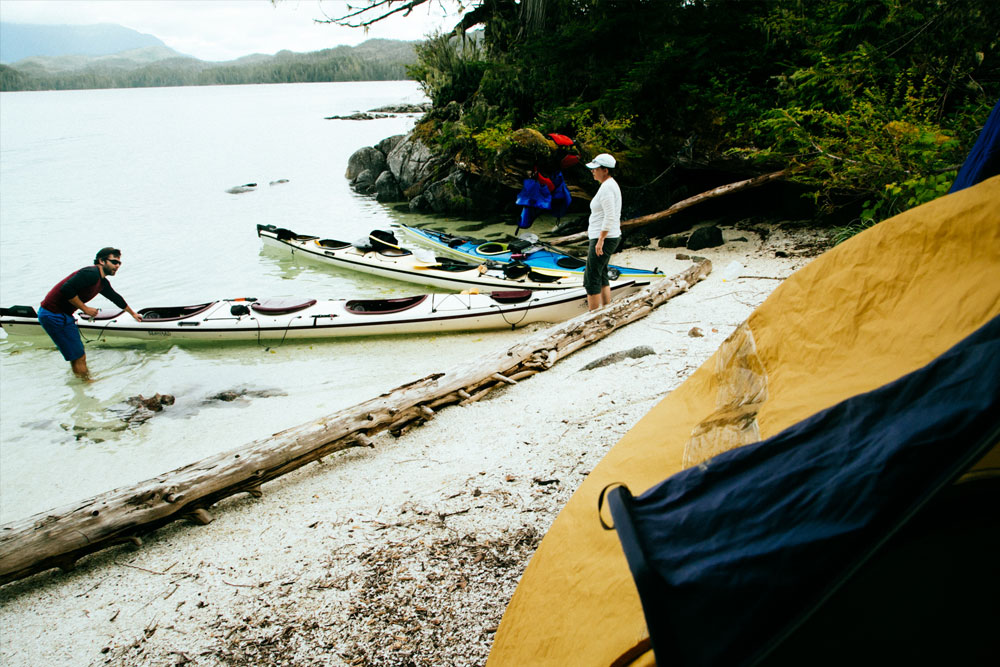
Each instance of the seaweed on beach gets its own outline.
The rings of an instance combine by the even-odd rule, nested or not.
[[[209,653],[215,662],[236,667],[265,664],[398,666],[415,665],[483,665],[501,617],[523,568],[542,536],[534,527],[525,527],[490,538],[467,535],[390,542],[359,555],[356,571],[314,581],[309,585],[321,598],[325,593],[334,598],[311,609],[296,597],[260,596],[258,610],[220,624],[217,631],[224,641]]]
[[[484,663],[505,607],[528,558],[534,551],[541,536],[534,528],[526,527],[489,539],[481,539],[474,535],[439,539],[426,546],[416,543],[395,543],[388,548],[370,551],[363,556],[367,575],[348,606],[347,634],[350,638],[340,655],[350,664],[379,665],[476,665]]]
[[[171,628],[152,623],[130,643],[103,651],[104,665],[226,665],[232,667],[265,665],[324,666],[332,665],[367,666],[484,665],[501,617],[523,570],[542,537],[542,530],[526,525],[491,536],[463,534],[443,526],[447,514],[415,510],[412,518],[383,526],[394,538],[351,556],[352,548],[331,552],[326,573],[306,582],[290,576],[289,581],[267,581],[242,586],[234,600],[199,603],[219,607],[218,614],[201,638],[193,644],[156,637],[156,648],[148,644],[160,628],[170,634]]]

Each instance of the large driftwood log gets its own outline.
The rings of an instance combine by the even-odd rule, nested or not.
[[[451,404],[466,404],[480,399],[496,386],[513,384],[553,365],[557,360],[604,337],[617,328],[641,318],[676,295],[687,290],[710,273],[712,264],[704,261],[671,278],[656,283],[599,311],[588,313],[533,335],[512,347],[487,354],[472,363],[416,380],[354,407],[191,464],[130,487],[120,488],[83,501],[0,526],[0,585],[52,568],[71,569],[82,556],[121,543],[140,545],[143,536],[168,523],[184,517],[202,525],[213,520],[207,509],[222,499],[243,492],[260,497],[262,484],[336,451],[356,446],[371,446],[370,436],[385,430],[398,434],[433,417],[437,410]]]
[[[784,177],[788,174],[790,170],[786,169],[780,171],[769,173],[749,179],[720,186],[675,203],[667,209],[651,214],[626,220],[621,222],[621,227],[623,231],[640,227],[672,216],[689,207],[713,198],[722,196],[761,185],[770,181]],[[552,245],[564,245],[582,242],[587,240],[586,231],[557,238],[546,241]]]

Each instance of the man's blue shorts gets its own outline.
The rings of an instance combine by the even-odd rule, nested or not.
[[[40,307],[38,311],[38,320],[42,327],[55,343],[66,360],[73,361],[82,357],[85,353],[84,346],[75,320],[72,316],[52,312]]]

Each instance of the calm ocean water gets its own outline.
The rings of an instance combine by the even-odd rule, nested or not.
[[[422,93],[413,81],[253,86],[5,93],[0,96],[0,303],[36,305],[55,282],[91,261],[97,248],[110,245],[123,249],[123,267],[111,282],[134,308],[192,303],[243,296],[304,296],[318,298],[413,294],[426,289],[294,261],[260,247],[255,224],[277,224],[299,231],[352,241],[394,221],[425,222],[421,216],[405,216],[351,191],[343,173],[354,150],[413,127],[413,115],[364,122],[323,119],[394,103],[423,101]],[[136,482],[346,407],[429,373],[446,369],[513,341],[524,332],[498,332],[294,343],[267,350],[252,344],[184,347],[165,343],[87,344],[87,358],[96,381],[87,384],[72,378],[68,365],[48,340],[0,337],[0,523]],[[128,397],[158,393],[174,394],[176,403],[142,424],[126,423]],[[221,392],[246,390],[250,395],[230,403],[210,399]],[[226,189],[254,181],[258,188],[235,196]],[[108,305],[100,296],[91,305]]]

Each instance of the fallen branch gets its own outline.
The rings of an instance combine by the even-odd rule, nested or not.
[[[120,488],[77,503],[0,526],[0,585],[53,568],[72,569],[80,557],[126,541],[140,547],[142,536],[182,517],[203,525],[213,520],[207,508],[227,497],[242,493],[260,496],[262,484],[337,451],[358,446],[371,446],[370,436],[385,430],[400,433],[432,418],[442,406],[476,401],[497,386],[508,386],[523,377],[548,368],[559,359],[644,316],[673,297],[691,288],[711,272],[711,263],[706,260],[598,311],[588,313],[530,336],[514,346],[479,357],[475,362],[416,380],[370,400],[327,417],[283,431],[129,487]]]
[[[745,180],[723,185],[675,203],[663,211],[627,220],[621,222],[622,231],[633,229],[668,218],[689,207],[707,200],[762,185],[773,180],[782,178],[789,173],[789,168]],[[581,242],[587,240],[587,232],[582,232],[546,241],[552,245],[563,245]]]

